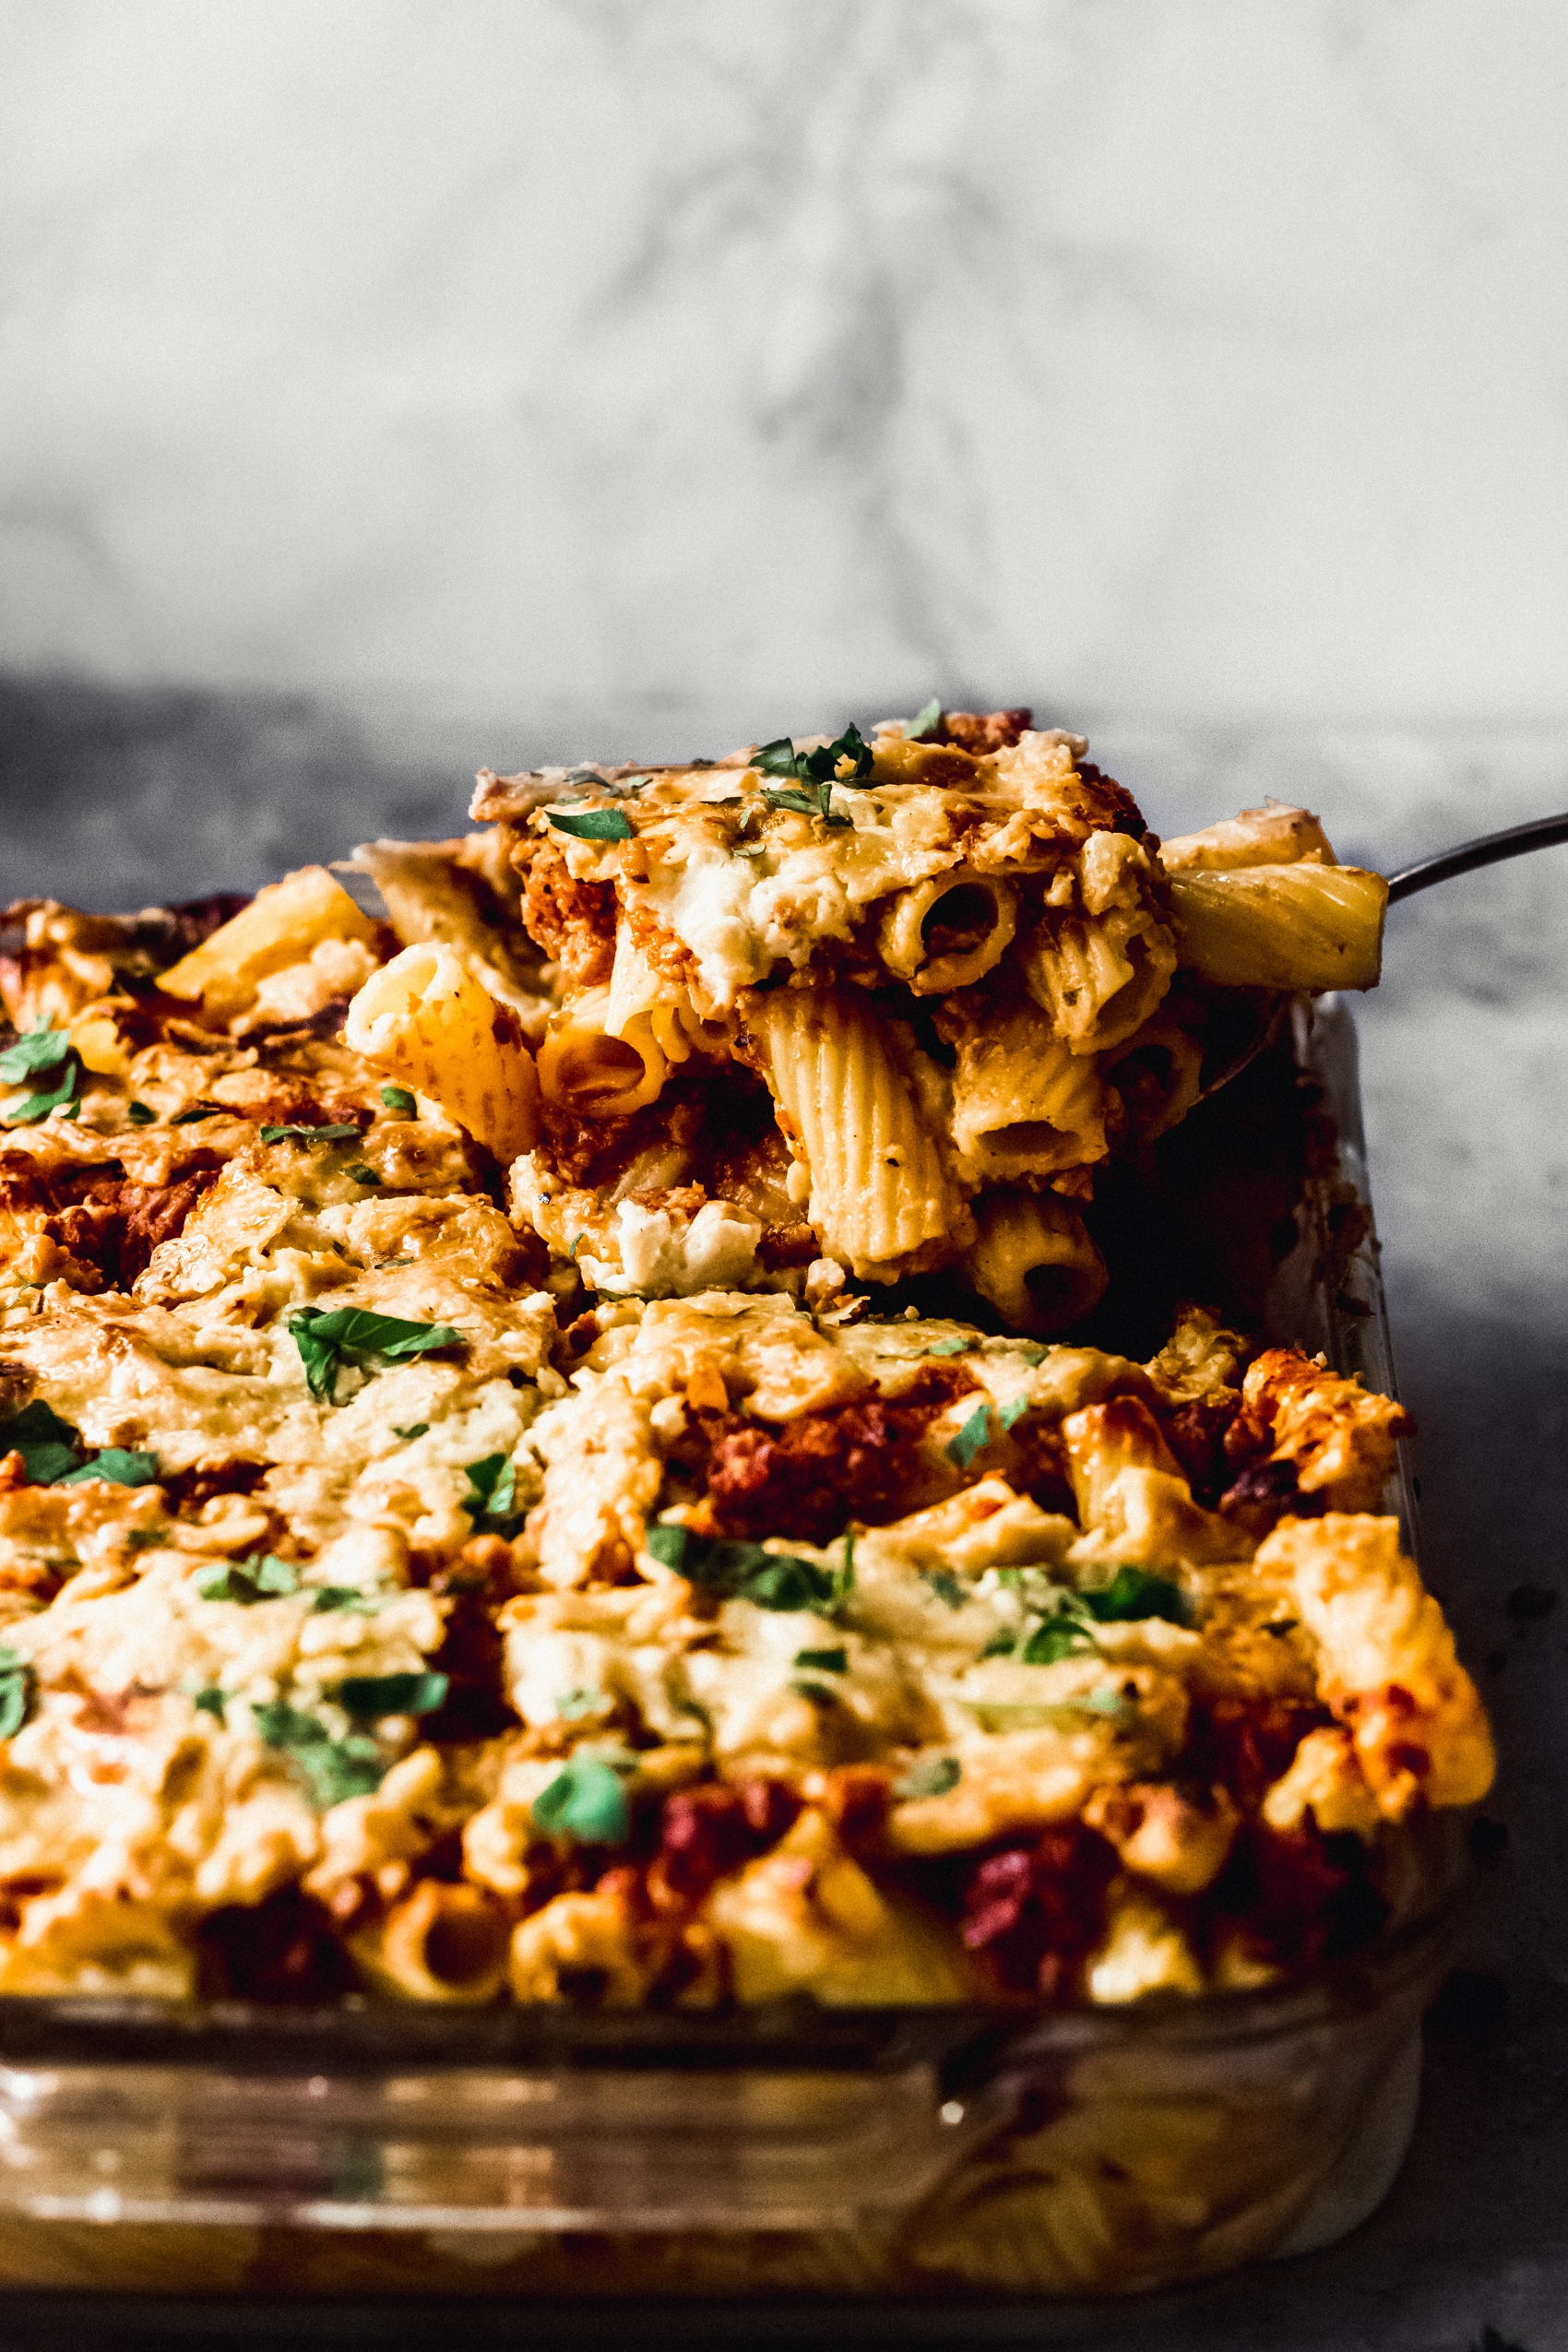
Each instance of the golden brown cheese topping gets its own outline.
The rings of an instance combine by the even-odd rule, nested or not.
[[[1062,1340],[1103,1285],[1084,1215],[1095,1165],[1190,1099],[1207,1000],[1175,883],[1337,869],[1319,833],[1260,812],[1165,867],[1125,794],[1085,762],[1083,744],[1008,712],[749,753],[683,770],[590,769],[481,784],[495,835],[361,850],[388,921],[310,868],[251,902],[120,921],[39,905],[12,911],[0,1206],[0,1990],[590,2002],[1119,2000],[1267,1981],[1351,1947],[1408,1897],[1412,1825],[1485,1791],[1487,1727],[1442,1616],[1379,1508],[1403,1417],[1390,1400],[1193,1311],[1148,1363]],[[975,1315],[875,1314],[878,1283],[939,1266],[961,1276]],[[1225,916],[1256,940],[1256,885]]]

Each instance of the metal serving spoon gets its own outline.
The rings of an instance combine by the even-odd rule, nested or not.
[[[1473,839],[1407,868],[1389,878],[1388,903],[1392,905],[1438,883],[1543,848],[1568,843],[1567,812],[1534,820]],[[1284,994],[1269,1002],[1253,1017],[1245,1039],[1239,1046],[1229,1040],[1218,1047],[1216,1075],[1206,1076],[1198,1099],[1206,1099],[1238,1076],[1277,1037],[1291,999]]]

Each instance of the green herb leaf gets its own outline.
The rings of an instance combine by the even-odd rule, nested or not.
[[[311,1394],[330,1403],[340,1360],[358,1362],[370,1356],[398,1361],[442,1348],[463,1344],[463,1335],[451,1325],[423,1324],[379,1314],[367,1310],[350,1308],[328,1312],[306,1309],[291,1318],[290,1327],[305,1369]]]
[[[31,1075],[53,1069],[66,1060],[73,1051],[67,1033],[46,1024],[20,1035],[12,1046],[0,1054],[0,1076],[13,1084],[22,1083]]]
[[[1137,1621],[1157,1618],[1183,1627],[1190,1622],[1190,1612],[1183,1594],[1178,1585],[1134,1566],[1123,1565],[1107,1586],[1081,1590],[1077,1597],[1083,1607],[1099,1622]]]
[[[630,1805],[621,1778],[613,1767],[597,1757],[574,1757],[532,1800],[531,1812],[536,1825],[548,1835],[568,1837],[585,1844],[614,1846],[623,1843],[631,1833]]]
[[[421,1422],[406,1426],[393,1425],[393,1433],[404,1443],[411,1442],[428,1431],[430,1426],[429,1422]]]
[[[349,1179],[365,1186],[378,1186],[384,1182],[379,1172],[366,1163],[352,1164],[344,1172]]]
[[[404,1116],[417,1116],[417,1103],[413,1093],[402,1087],[389,1085],[380,1088],[380,1099],[385,1109]]]
[[[1033,1665],[1051,1664],[1092,1646],[1092,1639],[1079,1618],[1063,1610],[1039,1623],[1028,1633],[1017,1654],[1024,1663]]]
[[[133,1125],[143,1126],[156,1123],[157,1114],[147,1103],[134,1099],[127,1107],[127,1117]]]
[[[438,1671],[415,1669],[378,1676],[348,1677],[339,1684],[333,1694],[349,1714],[358,1719],[372,1720],[389,1715],[421,1716],[437,1711],[445,1702],[449,1689],[449,1677]]]
[[[253,1554],[244,1561],[212,1565],[198,1572],[193,1582],[203,1599],[250,1606],[266,1599],[291,1595],[299,1589],[300,1576],[298,1566],[273,1554]]]
[[[1031,1343],[1019,1347],[1017,1352],[1027,1365],[1032,1368],[1037,1366],[1043,1360],[1050,1351],[1047,1348]]]
[[[312,1614],[341,1611],[368,1616],[375,1614],[383,1604],[380,1597],[365,1594],[360,1588],[350,1586],[327,1586],[315,1588],[312,1607]]]
[[[465,1467],[469,1484],[461,1506],[484,1529],[508,1536],[514,1534],[522,1515],[515,1509],[515,1466],[509,1455],[496,1454]]]
[[[633,838],[634,829],[624,812],[618,807],[562,814],[552,811],[548,813],[548,821],[552,826],[574,837],[593,840],[621,841]]]
[[[223,1106],[213,1104],[196,1104],[176,1114],[169,1123],[176,1127],[201,1122],[217,1115],[224,1115]]]
[[[28,1482],[40,1485],[52,1484],[77,1467],[81,1456],[77,1431],[59,1418],[42,1399],[36,1399],[17,1415],[0,1424],[0,1454],[14,1450],[22,1454]]]
[[[960,1764],[956,1758],[950,1756],[921,1762],[893,1785],[892,1794],[896,1800],[908,1800],[944,1796],[958,1785],[962,1776]]]
[[[150,1452],[134,1449],[107,1448],[100,1451],[82,1465],[55,1479],[53,1484],[68,1485],[96,1479],[128,1487],[137,1487],[157,1483],[161,1476],[158,1456]]]
[[[1028,1396],[1022,1394],[1011,1399],[999,1408],[998,1416],[1002,1428],[1005,1431],[1010,1431],[1029,1408],[1031,1400]]]
[[[906,725],[906,739],[914,742],[919,742],[932,733],[940,726],[943,716],[943,707],[940,698],[933,696]]]
[[[978,1344],[972,1336],[961,1335],[943,1339],[932,1344],[927,1350],[928,1355],[934,1357],[956,1357],[972,1349]]]
[[[0,1740],[9,1740],[23,1727],[30,1708],[33,1685],[33,1669],[8,1646],[0,1649]]]
[[[221,1724],[225,1719],[226,1695],[220,1687],[208,1686],[192,1693],[192,1703],[195,1710],[211,1715]]]
[[[971,1466],[976,1455],[991,1443],[992,1431],[990,1407],[981,1403],[971,1414],[955,1436],[949,1440],[944,1449],[949,1459],[965,1470]]]
[[[251,1706],[251,1714],[258,1732],[267,1745],[286,1751],[303,1775],[314,1804],[323,1810],[351,1797],[372,1793],[379,1787],[387,1766],[374,1740],[362,1733],[352,1733],[340,1741],[334,1740],[318,1719],[281,1700]]]
[[[795,1654],[793,1664],[797,1669],[812,1669],[843,1675],[849,1671],[848,1648],[839,1647],[804,1648]]]
[[[60,1086],[52,1092],[37,1092],[28,1097],[6,1116],[5,1124],[14,1126],[39,1123],[55,1110],[74,1103],[82,1066],[73,1053],[66,1063]]]
[[[949,1568],[926,1568],[920,1571],[922,1580],[930,1588],[934,1596],[951,1610],[958,1610],[965,1606],[969,1596],[965,1586]]]
[[[793,790],[769,790],[765,788],[763,797],[768,807],[775,810],[783,809],[810,815],[821,814],[820,800],[818,796]]]
[[[836,1574],[799,1557],[768,1551],[759,1544],[708,1538],[679,1526],[656,1526],[647,1529],[647,1546],[655,1558],[702,1588],[726,1598],[743,1598],[763,1609],[784,1612],[825,1609],[837,1604],[842,1589]]]
[[[291,1123],[261,1127],[259,1139],[265,1144],[273,1144],[286,1139],[315,1144],[358,1139],[360,1132],[359,1126],[351,1122],[315,1125]]]

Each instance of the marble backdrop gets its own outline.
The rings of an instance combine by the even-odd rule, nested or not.
[[[763,723],[970,696],[1206,716],[1544,716],[1568,711],[1568,311],[1563,299],[1568,13],[1558,0],[12,0],[0,17],[0,666],[119,681],[351,686],[533,713],[600,703],[744,700]]]

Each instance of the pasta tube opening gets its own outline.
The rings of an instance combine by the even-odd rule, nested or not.
[[[1059,1198],[1023,1192],[999,1192],[983,1195],[974,1206],[979,1238],[966,1259],[966,1270],[975,1289],[998,1310],[1011,1328],[1046,1338],[1064,1330],[1097,1305],[1108,1285],[1107,1268],[1081,1218]]]
[[[350,1004],[344,1031],[350,1048],[434,1100],[501,1160],[511,1161],[538,1141],[538,1080],[515,1013],[490,997],[468,966],[447,946],[426,943],[408,948],[367,980]]]
[[[952,1134],[964,1169],[979,1181],[1013,1179],[1079,1166],[1106,1156],[1104,1092],[1093,1060],[1075,1054],[1034,1004],[1017,1004],[999,1017],[946,1018],[944,1026],[958,1048],[953,1080]]]
[[[668,1064],[647,1008],[624,1015],[620,1035],[606,1032],[612,992],[606,985],[584,992],[552,1018],[539,1058],[540,1087],[546,1101],[579,1120],[600,1121],[624,1116],[655,1100],[664,1086]]]
[[[474,1886],[426,1880],[373,1926],[350,1938],[350,1951],[361,1973],[374,1989],[398,1999],[435,2002],[450,2005],[479,2005],[496,1998],[505,1978],[511,1931],[509,1917],[496,1899]]]
[[[995,966],[1015,936],[1017,901],[1009,884],[963,865],[899,893],[882,921],[878,944],[886,968],[919,994],[944,993],[969,984]]]

